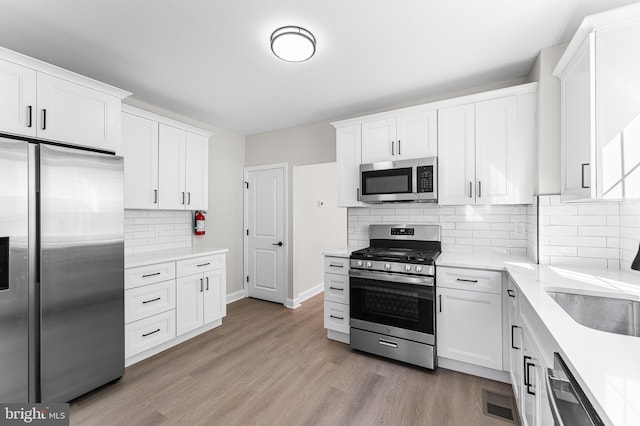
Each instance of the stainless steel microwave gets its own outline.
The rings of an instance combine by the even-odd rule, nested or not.
[[[373,163],[360,165],[360,185],[359,200],[368,203],[397,202],[412,201],[437,203],[437,157],[427,157],[418,159]]]

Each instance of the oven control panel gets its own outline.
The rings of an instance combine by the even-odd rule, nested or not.
[[[350,268],[377,271],[392,272],[410,274],[414,275],[433,276],[435,275],[435,269],[434,265],[414,264],[399,262],[393,262],[370,260],[350,259]]]
[[[395,236],[400,235],[404,236],[408,235],[412,236],[415,235],[415,229],[413,228],[391,228],[390,233],[390,234]]]

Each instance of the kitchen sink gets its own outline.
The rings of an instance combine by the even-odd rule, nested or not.
[[[619,298],[546,290],[553,300],[560,306],[577,322],[587,327],[601,331],[631,336],[640,337],[640,301]]]

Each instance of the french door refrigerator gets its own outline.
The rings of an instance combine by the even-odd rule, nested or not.
[[[0,401],[20,403],[31,402],[66,402],[91,390],[121,377],[124,373],[124,231],[123,160],[117,156],[0,137]]]

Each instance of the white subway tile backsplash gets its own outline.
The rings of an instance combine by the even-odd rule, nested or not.
[[[348,213],[348,241],[350,245],[368,245],[368,225],[379,223],[403,223],[436,224],[441,226],[441,239],[444,251],[452,251],[468,253],[483,251],[510,253],[517,248],[518,256],[527,251],[526,229],[529,209],[525,206],[440,206],[431,204],[411,203],[395,203],[388,206],[384,204],[370,208],[349,208]],[[513,232],[519,223],[524,233],[516,236]]]
[[[131,255],[145,252],[177,248],[187,248],[192,246],[192,211],[140,210],[125,210],[125,254]]]
[[[562,204],[557,196],[539,196],[540,214],[538,221],[541,238],[539,242],[542,255],[539,263],[547,264],[597,267],[628,270],[640,240],[640,201],[575,204],[570,205]],[[575,249],[577,254],[569,256],[561,254],[569,247],[572,254]],[[574,209],[578,209],[576,214],[566,214]],[[577,234],[572,232],[577,226]]]
[[[578,205],[579,215],[619,215],[620,207],[619,209],[619,204],[615,203],[616,204],[582,204]]]

